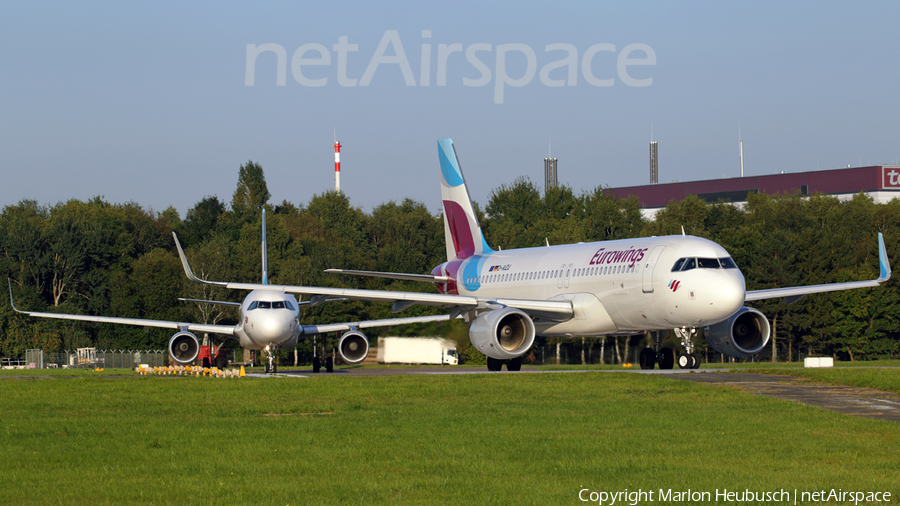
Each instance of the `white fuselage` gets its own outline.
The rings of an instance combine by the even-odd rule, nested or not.
[[[745,297],[745,282],[726,250],[714,242],[696,237],[666,236],[510,250],[470,257],[454,267],[457,294],[504,298],[572,300],[576,317],[563,322],[535,320],[537,333],[541,335],[597,335],[678,327],[699,327],[723,321],[737,312],[743,305]],[[680,258],[682,270],[673,271],[673,267]]]
[[[295,297],[281,291],[269,290],[254,290],[249,293],[242,303],[240,310],[240,322],[236,325],[234,334],[239,338],[242,348],[256,350],[264,349],[268,346],[270,350],[289,348],[293,348],[296,344],[302,329],[299,322],[299,306]]]

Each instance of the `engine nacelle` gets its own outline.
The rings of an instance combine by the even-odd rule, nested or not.
[[[469,335],[471,343],[482,353],[491,358],[505,360],[518,357],[526,353],[533,344],[535,337],[535,327],[531,318],[525,313],[512,307],[487,312],[480,315],[470,324]]]
[[[342,335],[339,341],[338,349],[341,359],[348,364],[357,364],[363,362],[368,355],[369,349],[369,345],[368,338],[363,334],[357,330],[352,330]]]
[[[770,326],[768,320],[762,313],[755,309],[743,306],[736,314],[724,321],[705,328],[705,338],[713,349],[725,355],[738,358],[751,356],[760,352],[768,343],[770,336]]]
[[[186,331],[180,331],[171,337],[168,347],[170,356],[179,364],[185,364],[193,362],[197,358],[200,347],[199,341],[193,333]]]

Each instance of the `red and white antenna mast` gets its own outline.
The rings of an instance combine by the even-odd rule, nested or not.
[[[341,144],[336,140],[334,145],[335,173],[335,191],[340,193],[340,154]]]

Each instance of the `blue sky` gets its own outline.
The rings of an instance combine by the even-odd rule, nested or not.
[[[649,183],[648,143],[652,132],[660,147],[660,182],[739,177],[738,128],[744,140],[746,176],[896,162],[900,159],[900,37],[896,36],[900,5],[895,2],[772,2],[736,3],[590,2],[531,6],[520,2],[368,3],[339,2],[230,2],[158,2],[148,5],[119,2],[6,2],[0,6],[0,206],[31,198],[45,204],[100,195],[113,202],[133,201],[159,212],[172,205],[182,214],[208,194],[230,203],[240,165],[250,159],[263,165],[273,202],[307,203],[313,195],[333,188],[333,138],[335,129],[342,149],[342,188],[353,204],[368,211],[384,202],[412,197],[437,212],[440,204],[436,139],[453,137],[474,200],[486,205],[490,191],[526,175],[539,184],[550,138],[561,181],[580,193],[601,185],[615,187]],[[535,76],[521,87],[503,86],[503,103],[496,103],[499,46],[527,47],[535,53]],[[540,77],[542,67],[565,58],[566,51],[545,52],[548,44],[568,44],[577,50],[574,86],[547,86]],[[306,43],[326,47],[330,65],[296,65],[303,77],[328,80],[322,87],[303,86],[294,77],[294,52]],[[395,32],[417,85],[408,87],[391,43],[367,86],[359,84],[378,47]],[[245,85],[248,45],[277,44],[286,50],[286,84],[278,87],[275,52],[263,52],[255,60],[254,85]],[[653,81],[647,86],[628,86],[617,68],[624,49],[634,43],[650,47],[656,64],[626,66],[626,77]],[[526,76],[526,52],[506,51],[505,73],[511,81]],[[491,48],[474,54],[492,74],[483,87],[463,84],[481,76],[464,52],[477,43]],[[359,50],[347,53],[346,73],[358,86],[338,83],[338,40],[343,36]],[[599,43],[616,49],[596,52],[589,69],[594,78],[612,80],[612,86],[593,86],[584,75],[584,53]],[[447,57],[445,86],[437,86],[438,45],[461,46]],[[421,85],[422,44],[430,44],[429,84]],[[548,79],[567,80],[568,66],[549,70]],[[637,50],[623,57],[648,58],[646,51]],[[320,53],[308,51],[300,56],[318,59]]]

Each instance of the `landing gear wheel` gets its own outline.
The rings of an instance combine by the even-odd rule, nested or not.
[[[270,367],[268,363],[268,361],[265,365],[265,369],[264,370],[265,374],[269,374],[270,372]]]
[[[657,357],[657,361],[661,370],[669,370],[673,369],[675,359],[673,350],[670,348],[662,348],[659,353]]]
[[[321,369],[321,362],[319,357],[314,357],[313,362],[313,373],[319,373]]]
[[[271,368],[271,372],[274,374],[277,373],[277,364],[273,363]]]
[[[331,357],[327,357],[326,360],[326,370],[329,374],[333,372],[333,358]]]
[[[679,354],[677,359],[678,365],[680,369],[692,369],[694,361],[692,355],[688,354]]]
[[[521,356],[513,359],[510,359],[507,363],[507,371],[520,371],[522,366],[522,362],[523,360]]]
[[[696,354],[690,354],[689,356],[691,359],[691,364],[689,368],[692,369],[699,369],[700,363],[700,361]]]
[[[488,370],[494,372],[501,371],[503,363],[503,360],[495,359],[491,357],[487,357],[487,366]]]
[[[651,370],[655,367],[657,355],[653,348],[647,347],[642,350],[639,356],[639,362],[641,370]]]

